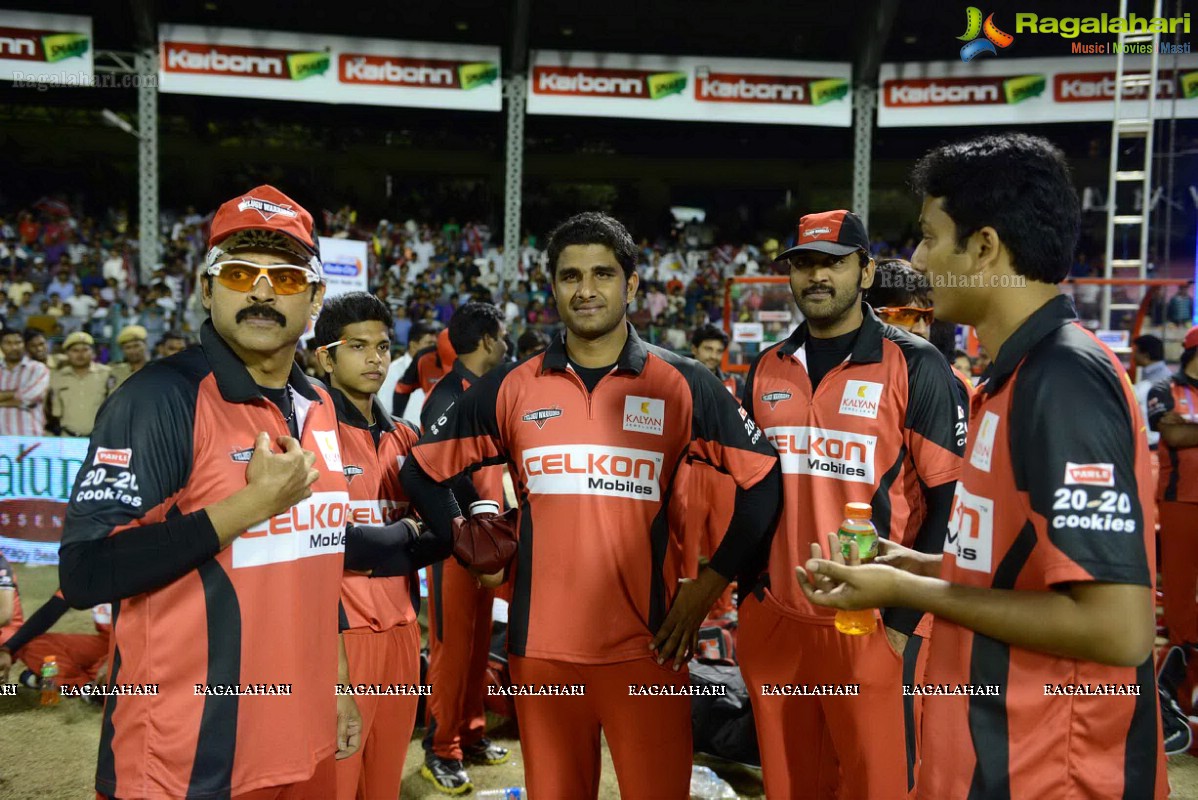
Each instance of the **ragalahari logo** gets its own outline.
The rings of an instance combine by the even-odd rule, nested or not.
[[[966,9],[967,25],[965,33],[957,38],[967,43],[961,48],[960,54],[962,62],[969,62],[980,55],[986,53],[997,55],[996,46],[1004,49],[1010,46],[1014,40],[1013,36],[999,29],[993,21],[993,13],[985,17],[984,23],[981,9],[971,6]]]

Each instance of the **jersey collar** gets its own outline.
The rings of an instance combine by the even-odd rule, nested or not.
[[[463,365],[460,357],[453,362],[450,372],[457,375],[466,382],[467,386],[471,385],[477,381],[481,376],[476,375]]]
[[[626,342],[616,363],[615,372],[626,372],[638,375],[642,372],[647,361],[647,347],[637,334],[631,323],[626,322],[628,334]],[[559,335],[554,337],[544,354],[541,372],[550,371],[565,371],[568,367],[568,358],[565,343],[565,330]]]
[[[353,427],[365,430],[369,429],[370,425],[355,405],[339,390],[329,385],[328,390],[337,414],[338,422]],[[390,417],[382,408],[378,400],[374,398],[372,402],[374,406],[374,416],[379,423],[382,431],[387,432],[394,430],[394,425]]]
[[[243,403],[258,399],[265,399],[243,363],[215,329],[210,319],[203,323],[200,333],[200,342],[206,358],[212,369],[218,387],[224,400],[228,402]],[[293,363],[287,382],[297,394],[312,402],[321,402],[313,386],[297,364]]]
[[[1078,320],[1071,299],[1065,295],[1058,295],[1037,309],[1003,344],[979,383],[978,390],[990,395],[999,391],[1031,350],[1046,337],[1063,326]]]
[[[855,363],[880,363],[883,359],[883,324],[868,304],[861,302],[863,321],[848,360]],[[777,349],[778,358],[794,356],[797,351],[804,346],[808,338],[808,326],[805,320]]]

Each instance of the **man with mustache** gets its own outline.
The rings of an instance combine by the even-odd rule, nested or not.
[[[914,781],[905,759],[901,653],[921,614],[898,608],[882,609],[882,625],[872,635],[852,636],[839,633],[833,625],[834,614],[809,602],[792,575],[845,517],[845,503],[870,503],[879,537],[902,541],[923,552],[941,552],[963,445],[954,434],[959,400],[944,358],[926,341],[881,322],[862,298],[862,290],[871,286],[876,272],[865,227],[855,213],[841,210],[806,215],[799,221],[796,245],[778,257],[789,266],[791,291],[806,320],[788,339],[764,351],[754,362],[746,382],[745,406],[781,454],[785,498],[779,522],[761,559],[762,573],[742,579],[738,651],[752,699],[767,795],[781,797],[897,798],[905,796]],[[857,684],[860,695],[799,696],[780,687],[803,685]]]
[[[335,695],[335,684],[349,679],[338,636],[338,607],[349,500],[339,445],[337,413],[327,390],[310,382],[294,363],[295,348],[308,320],[318,315],[325,291],[311,214],[274,187],[260,186],[223,204],[214,216],[200,291],[211,318],[201,328],[199,346],[141,368],[102,408],[68,507],[59,557],[62,596],[75,608],[112,602],[111,684],[153,685],[158,694],[107,698],[95,783],[98,796],[129,798],[165,797],[326,798],[336,795],[335,757],[348,757],[358,749],[360,719],[352,697]]]

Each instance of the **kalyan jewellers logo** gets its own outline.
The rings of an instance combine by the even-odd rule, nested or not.
[[[967,43],[961,48],[960,55],[962,62],[968,62],[985,53],[997,55],[996,47],[1005,49],[1013,43],[1014,37],[998,28],[993,21],[993,13],[987,16],[984,22],[980,8],[971,6],[966,9],[966,33],[956,38]]]

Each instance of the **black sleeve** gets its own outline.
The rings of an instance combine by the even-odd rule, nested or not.
[[[768,535],[774,528],[782,494],[782,476],[780,462],[776,461],[766,476],[749,489],[737,488],[733,515],[727,532],[722,542],[710,559],[711,568],[725,578],[731,580],[748,571],[751,561],[755,559]]]
[[[1151,431],[1159,431],[1159,424],[1162,417],[1174,409],[1174,402],[1172,392],[1172,377],[1157,382],[1150,389],[1147,401],[1147,421]]]
[[[15,655],[31,640],[47,632],[62,616],[69,608],[67,602],[56,593],[32,615],[23,624],[7,641],[0,643],[0,647]]]
[[[959,475],[965,442],[964,430],[967,408],[962,406],[958,382],[942,355],[923,340],[895,340],[903,350],[908,365],[908,402],[905,423],[905,442],[920,480],[930,486],[954,483]]]
[[[420,514],[427,527],[426,534],[412,543],[407,550],[412,560],[426,565],[447,558],[453,551],[452,528],[454,519],[462,515],[451,489],[447,486],[438,483],[425,473],[416,459],[409,457],[400,471],[401,482],[413,506]]]
[[[951,481],[934,487],[928,487],[921,482],[920,486],[925,500],[926,511],[923,523],[915,538],[914,549],[922,553],[940,554],[943,550],[957,482]],[[885,626],[896,630],[909,636],[913,633],[924,613],[910,608],[892,607],[883,609],[882,613]]]
[[[447,376],[434,387],[421,410],[421,424],[427,431],[452,406],[459,401],[464,392],[460,382],[456,378],[451,379]],[[472,470],[468,470],[453,478],[450,484],[459,509],[467,510],[472,503],[481,499],[471,477]]]
[[[998,431],[997,442],[1008,436],[1016,487],[1027,494],[1032,512],[1043,519],[1047,537],[1054,547],[1044,556],[1044,575],[1052,585],[1083,580],[1149,585],[1150,574],[1145,539],[1154,514],[1141,505],[1136,472],[1136,432],[1133,428],[1135,399],[1123,373],[1111,361],[1111,357],[1085,334],[1068,329],[1049,340],[1054,346],[1029,355],[1013,389],[1009,421],[996,417],[989,422],[1010,427],[1006,432]],[[987,411],[977,425],[986,426]]]
[[[84,463],[79,471],[68,505],[59,556],[60,588],[69,605],[80,609],[133,596],[162,587],[201,565],[219,552],[219,540],[205,510],[181,516],[175,506],[163,507],[187,484],[191,471],[196,385],[171,368],[150,366],[127,381],[130,390],[113,393],[100,409]],[[141,525],[135,524],[147,514],[162,521]]]
[[[405,549],[410,540],[414,537],[414,532],[410,526],[401,519],[385,526],[363,526],[353,525],[347,526],[344,557],[345,569],[355,571],[371,570],[396,550]]]

